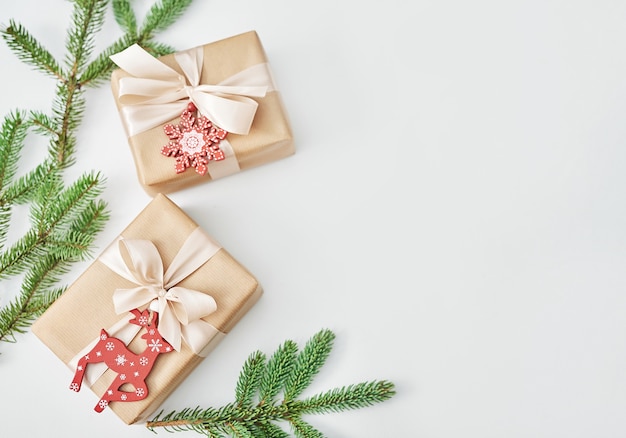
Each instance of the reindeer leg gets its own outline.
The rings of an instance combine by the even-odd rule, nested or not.
[[[82,357],[79,361],[77,365],[75,374],[71,383],[69,386],[69,389],[76,392],[80,391],[87,364],[87,358],[89,358],[89,355]]]
[[[104,393],[94,408],[95,412],[102,412],[108,405],[112,401],[119,400],[119,395],[124,392],[119,389],[125,382],[118,376],[114,380],[109,387]]]
[[[76,392],[80,391],[85,372],[88,364],[93,363],[101,362],[102,360],[96,357],[95,352],[102,348],[102,342],[109,337],[108,333],[102,328],[99,342],[84,356],[79,359],[74,377],[69,387],[69,389]]]
[[[108,397],[108,401],[123,401],[121,402],[137,401],[141,400],[147,397],[148,393],[148,389],[145,382],[133,382],[134,391],[124,391],[118,390],[109,396]]]
[[[134,388],[134,391],[124,391],[120,390],[121,386],[128,382],[118,376],[105,392],[94,408],[95,412],[102,412],[107,407],[109,403],[116,401],[126,402],[129,401],[138,401],[144,399],[148,394],[148,389],[146,384],[144,381],[131,383]]]

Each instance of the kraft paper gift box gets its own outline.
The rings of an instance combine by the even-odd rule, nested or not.
[[[130,313],[116,311],[113,302],[115,291],[137,289],[138,282],[129,280],[111,268],[116,257],[128,266],[133,264],[128,261],[129,253],[119,252],[120,242],[152,242],[162,260],[164,277],[168,276],[167,268],[173,264],[189,245],[202,245],[202,248],[186,251],[194,257],[203,252],[202,258],[191,263],[183,258],[182,266],[190,266],[191,273],[180,273],[188,268],[175,270],[174,277],[179,277],[173,287],[210,295],[214,300],[217,309],[197,323],[210,330],[204,339],[196,343],[196,353],[184,338],[181,342],[180,350],[158,355],[145,381],[148,389],[148,397],[139,401],[112,401],[106,408],[111,409],[127,424],[145,422],[168,396],[221,340],[254,304],[261,295],[262,290],[256,279],[228,253],[203,232],[193,220],[164,195],[157,195],[120,235],[52,305],[32,326],[33,333],[62,361],[74,372],[76,361],[97,341],[102,329],[109,330],[117,324],[122,327],[119,334],[133,325],[128,324]],[[95,380],[90,389],[100,398],[119,374],[100,363],[104,375],[91,377]],[[132,341],[127,347],[135,353],[147,351],[148,340],[142,339],[140,333],[131,334]],[[68,382],[59,382],[59,390],[69,390],[71,378],[68,373]],[[161,312],[159,312],[159,332],[163,325]],[[93,412],[91,406],[85,406],[86,413]],[[86,366],[88,372],[96,364]],[[212,245],[203,245],[208,238]],[[89,384],[85,380],[83,390]],[[100,401],[93,399],[96,406]]]
[[[154,58],[136,45],[111,57],[120,68],[112,72],[111,83],[113,94],[131,149],[139,181],[148,194],[169,193],[290,156],[295,152],[290,125],[280,96],[272,77],[265,51],[256,32],[251,31],[175,54]],[[162,155],[161,150],[171,139],[163,132],[166,125],[180,126],[182,112],[190,101],[216,126],[229,132],[219,144],[225,155],[223,161],[209,160],[206,174],[200,175],[191,167],[176,174],[174,157]],[[198,140],[192,139],[196,147]]]

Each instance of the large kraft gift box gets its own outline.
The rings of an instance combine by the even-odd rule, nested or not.
[[[214,298],[218,310],[201,319],[217,330],[200,353],[194,353],[183,339],[180,350],[158,356],[147,378],[148,397],[139,401],[113,401],[109,406],[126,424],[141,423],[147,420],[168,396],[221,340],[253,305],[262,294],[262,290],[256,279],[225,250],[216,244],[216,252],[207,261],[176,285],[208,294]],[[32,326],[32,331],[62,361],[74,371],[73,363],[100,334],[101,329],[106,329],[129,319],[129,313],[118,315],[113,307],[113,294],[116,289],[137,288],[137,284],[119,276],[101,261],[109,246]],[[176,205],[164,195],[157,195],[120,235],[120,239],[139,239],[151,241],[157,249],[165,271],[191,234],[200,231],[197,224]],[[102,396],[118,374],[107,368],[103,375],[97,378],[91,388],[98,397]],[[146,350],[147,341],[141,338],[140,331],[127,347],[135,353]],[[68,382],[59,382],[59,390],[68,390],[70,380],[68,374]],[[86,412],[92,411],[86,406]]]
[[[124,85],[120,81],[131,76],[125,69],[120,68],[112,72],[111,83],[114,99],[127,135],[134,160],[139,181],[146,192],[152,197],[157,193],[169,193],[290,156],[295,152],[290,125],[280,95],[272,78],[266,53],[256,32],[252,31],[200,46],[202,59],[199,85],[215,85],[236,83],[240,85],[258,85],[259,78],[250,78],[233,81],[234,77],[263,65],[267,71],[261,76],[267,77],[271,85],[264,97],[228,95],[219,91],[214,94],[234,101],[250,99],[258,105],[247,134],[237,134],[222,126],[211,116],[207,115],[214,125],[229,131],[226,138],[230,146],[226,145],[234,157],[227,155],[230,160],[218,161],[209,161],[208,172],[201,176],[190,167],[180,174],[174,171],[174,158],[161,155],[161,148],[170,142],[163,127],[167,124],[178,126],[181,112],[149,129],[134,129],[135,124],[127,114],[127,110],[136,111],[142,118],[141,109],[147,106],[132,100],[136,95],[124,95]],[[178,73],[183,89],[190,79],[183,74],[175,53],[152,59],[160,61]],[[191,101],[184,91],[179,90],[179,104]],[[158,111],[152,108],[147,108],[147,113]],[[129,57],[132,64],[136,51]],[[121,64],[114,55],[112,59],[119,65]]]

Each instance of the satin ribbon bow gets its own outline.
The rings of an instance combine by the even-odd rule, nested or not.
[[[163,337],[175,350],[180,351],[182,339],[186,342],[197,355],[202,350],[216,333],[216,328],[201,319],[215,311],[217,307],[215,300],[206,293],[178,286],[179,282],[199,268],[221,248],[198,227],[189,236],[164,274],[162,259],[156,247],[151,241],[135,239],[119,239],[117,248],[114,244],[101,255],[100,260],[117,274],[136,284],[137,288],[115,289],[113,296],[114,308],[118,314],[148,305],[159,313],[158,330]]]
[[[200,84],[204,50],[200,47],[177,53],[173,56],[185,75],[180,74],[151,55],[139,46],[135,44],[110,57],[114,63],[132,76],[120,78],[118,96],[121,106],[121,112],[127,123],[130,137],[172,120],[179,116],[190,101],[194,103],[201,114],[226,131],[237,134],[248,134],[258,106],[257,102],[249,97],[264,97],[266,93],[275,89],[268,63],[256,64],[238,73],[215,85]]]

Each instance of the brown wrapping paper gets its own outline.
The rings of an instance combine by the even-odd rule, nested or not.
[[[262,98],[254,98],[259,104],[249,135],[237,135],[229,132],[227,139],[231,143],[241,171],[289,156],[295,153],[290,126],[278,91],[272,91]],[[174,170],[174,159],[161,155],[160,150],[169,141],[163,130],[164,124],[128,138],[135,164],[139,181],[147,193],[152,197],[157,193],[169,193],[212,180],[209,175],[199,176],[192,167],[177,175]],[[247,68],[257,64],[267,62],[266,54],[256,32],[251,31],[203,46],[204,60],[200,84],[215,84]],[[117,107],[121,107],[117,98],[119,79],[129,74],[118,68],[112,73],[111,80],[113,93]],[[171,54],[159,58],[162,62],[182,74],[181,70]],[[178,124],[180,117],[167,123]],[[128,133],[128,128],[122,116],[123,126]]]
[[[98,336],[102,328],[106,329],[127,315],[117,315],[113,308],[112,296],[115,289],[134,287],[132,283],[114,273],[99,260],[95,260],[90,266],[46,312],[32,325],[32,331],[66,365],[86,346]],[[217,301],[217,311],[203,319],[226,335],[262,294],[262,289],[254,277],[222,248],[208,261],[178,285],[208,293]],[[158,195],[121,234],[126,238],[144,239],[151,240],[160,252],[166,270],[187,237],[198,225],[164,195]],[[181,351],[160,355],[146,381],[149,391],[148,398],[133,402],[112,402],[109,406],[125,423],[130,424],[146,421],[169,395],[204,358],[194,354],[184,342]],[[108,369],[91,388],[99,398],[108,388],[116,374]],[[138,334],[129,347],[136,353],[145,349],[145,342]],[[73,371],[66,382],[59,382],[59,390],[68,390]],[[224,336],[218,335],[209,343],[212,349]],[[85,406],[88,413],[94,406]]]

